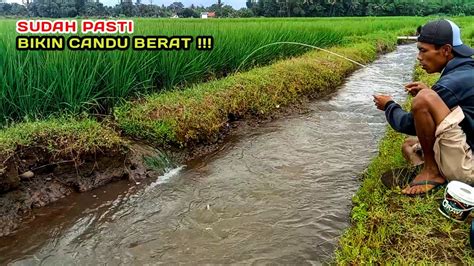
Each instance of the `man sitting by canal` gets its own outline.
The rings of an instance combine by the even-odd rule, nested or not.
[[[474,50],[461,42],[459,26],[448,20],[437,20],[428,23],[422,27],[417,44],[419,51],[417,58],[424,70],[428,73],[441,72],[441,77],[431,88],[420,82],[414,82],[406,85],[406,90],[414,97],[411,112],[405,112],[400,105],[394,102],[390,96],[382,95],[374,95],[374,101],[378,109],[384,110],[388,122],[396,131],[417,137],[417,139],[409,138],[405,141],[403,150],[406,158],[417,158],[412,154],[408,154],[412,149],[412,147],[421,146],[424,163],[422,170],[407,187],[403,189],[402,193],[410,195],[423,194],[449,181],[457,180],[474,186],[474,162],[472,151],[474,144],[474,60],[470,57],[474,54]]]

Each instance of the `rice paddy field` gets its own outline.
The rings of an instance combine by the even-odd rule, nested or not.
[[[66,112],[76,114],[83,112],[106,114],[110,112],[110,108],[122,100],[140,95],[177,87],[182,88],[194,83],[211,80],[232,74],[248,55],[263,45],[279,41],[288,41],[305,43],[325,48],[340,45],[347,45],[367,36],[377,34],[394,34],[411,32],[426,20],[422,18],[327,18],[323,19],[264,19],[202,20],[136,19],[135,35],[164,35],[168,36],[185,35],[212,35],[216,41],[213,51],[197,51],[194,47],[189,51],[112,51],[108,52],[92,51],[15,51],[15,20],[4,19],[0,21],[0,110],[1,117],[3,122],[28,118],[43,118],[48,115]],[[279,45],[262,49],[250,57],[241,67],[241,71],[260,65],[268,64],[279,59],[304,53],[308,48],[292,45]],[[458,19],[465,22],[469,26],[469,19]]]
[[[334,91],[357,66],[347,61],[322,52],[315,52],[306,47],[286,44],[270,46],[257,52],[244,61],[251,54],[262,46],[276,42],[298,42],[328,49],[347,56],[365,64],[375,60],[378,54],[394,49],[397,36],[413,34],[418,26],[434,18],[410,17],[385,17],[379,18],[219,19],[213,20],[187,19],[135,19],[135,35],[191,36],[210,35],[214,37],[214,49],[210,51],[198,51],[193,47],[188,51],[71,51],[16,51],[15,46],[15,19],[0,19],[0,123],[5,129],[0,130],[0,162],[0,186],[5,176],[6,162],[25,163],[18,154],[25,147],[39,147],[56,151],[42,164],[51,165],[64,161],[63,155],[75,163],[84,154],[107,153],[107,149],[126,150],[129,137],[144,139],[158,147],[168,144],[179,144],[181,149],[189,140],[203,144],[214,143],[231,117],[266,115],[285,105],[295,103],[300,96]],[[404,263],[404,256],[411,256],[410,262],[424,261],[433,262],[444,256],[445,261],[472,264],[472,254],[466,250],[464,242],[457,241],[459,227],[445,225],[444,235],[416,235],[416,242],[402,237],[407,228],[398,225],[406,218],[400,204],[387,207],[389,191],[380,192],[378,172],[402,163],[398,154],[383,159],[383,165],[379,166],[376,161],[368,168],[377,170],[355,198],[352,218],[353,226],[344,235],[336,255],[337,264],[384,263],[385,258],[397,263]],[[452,19],[461,26],[464,42],[474,46],[474,17],[458,17]],[[444,242],[447,252],[453,249],[457,250],[453,257],[438,248],[439,254],[425,253],[421,248],[427,240],[432,247]],[[418,218],[426,208],[424,200],[405,201],[411,206],[410,215]],[[390,150],[381,146],[381,151],[391,154],[392,147],[398,147],[402,137],[389,135],[382,145],[390,145]],[[392,211],[397,214],[392,216],[379,210]],[[408,226],[425,227],[414,222]],[[391,216],[401,220],[389,221]],[[105,121],[96,117],[108,117]]]

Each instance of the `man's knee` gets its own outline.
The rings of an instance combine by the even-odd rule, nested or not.
[[[441,100],[442,101],[438,94],[434,91],[430,89],[425,89],[420,91],[419,91],[417,95],[414,98],[412,104],[412,111],[415,112],[424,110],[428,110],[430,106]]]
[[[438,126],[450,112],[450,110],[446,104],[436,92],[430,89],[424,89],[419,91],[417,95],[413,100],[412,107],[412,112],[414,115],[430,114]]]

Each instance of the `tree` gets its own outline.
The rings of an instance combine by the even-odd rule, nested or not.
[[[252,7],[253,7],[255,2],[252,0],[247,0],[246,2],[246,6],[248,9],[252,9]]]
[[[310,3],[308,2],[306,3],[304,8],[306,12],[305,12],[307,16],[312,16],[310,17],[319,16],[324,16],[326,10],[324,6],[317,2]]]
[[[76,9],[78,13],[78,14],[82,14],[84,13],[85,5],[85,0],[75,0],[76,5]]]
[[[61,6],[61,17],[74,17],[78,15],[78,14],[75,3],[72,1],[65,1]]]
[[[214,4],[207,8],[207,11],[214,12],[215,12],[217,17],[235,17],[235,10],[229,5],[219,6],[219,4]]]
[[[38,1],[34,1],[31,5],[31,8],[34,16],[45,17],[57,18],[62,17],[63,13],[61,8],[61,4],[62,3],[58,2],[62,0],[36,0]]]
[[[169,17],[173,14],[177,14],[182,17],[198,17],[201,11],[214,11],[220,17],[244,17],[263,16],[267,17],[288,16],[395,16],[458,15],[474,15],[474,5],[473,0],[246,0],[246,8],[236,11],[229,5],[222,5],[221,1],[206,8],[202,6],[197,6],[193,4],[187,8],[180,2],[173,2],[169,7],[153,5],[151,0],[149,5],[145,4],[144,0],[136,0],[136,5],[132,4],[133,0],[120,0],[120,4],[113,7],[105,6],[96,0],[21,0],[24,5],[14,4],[7,4],[4,0],[0,0],[0,15],[50,17],[56,18],[63,17],[74,17],[80,15],[89,17],[118,16]]]
[[[184,7],[184,5],[180,2],[174,2],[168,6],[168,9],[172,10],[175,13],[177,13],[181,11]]]
[[[263,15],[266,17],[274,17],[278,16],[279,6],[276,0],[262,0],[264,4],[264,10]]]
[[[346,11],[346,15],[353,16],[361,16],[362,14],[360,10],[361,4],[359,1],[360,0],[350,0],[348,1],[344,1],[344,5],[347,12]]]
[[[199,13],[198,15],[193,9],[189,8],[185,8],[183,9],[179,12],[178,13],[179,16],[185,18],[193,18],[191,17],[197,18],[199,17]]]
[[[253,17],[254,15],[253,11],[251,9],[247,8],[243,8],[239,9],[236,13],[237,18],[238,17],[245,18]]]
[[[92,16],[100,16],[105,14],[105,9],[102,3],[92,2],[87,2],[84,7],[84,15],[89,17]]]
[[[26,16],[28,12],[27,11],[26,7],[24,5],[16,4],[18,3],[13,3],[12,2],[10,10],[10,15],[17,16]]]
[[[133,15],[137,14],[137,9],[133,4],[131,1],[125,1],[127,2],[122,2],[120,5],[120,14],[122,14],[126,16],[135,16]]]
[[[222,5],[220,12],[222,17],[235,17],[236,15],[236,11],[232,6],[228,5],[224,5],[223,7]]]
[[[263,16],[264,14],[264,4],[263,0],[258,0],[258,2],[257,3],[252,5],[252,9],[253,13],[257,16]]]

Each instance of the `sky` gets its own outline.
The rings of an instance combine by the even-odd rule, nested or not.
[[[217,0],[180,0],[182,1],[176,0],[152,0],[154,5],[160,5],[160,7],[163,3],[166,7],[167,6],[176,1],[182,2],[186,8],[192,4],[201,6],[202,5],[206,7],[207,7],[215,3],[217,3]],[[235,9],[239,9],[246,6],[246,0],[222,0],[223,5],[230,5]],[[118,0],[98,0],[105,5],[111,6],[115,6],[120,1]],[[8,0],[5,2],[12,3],[21,3],[21,0]],[[150,0],[142,0],[142,3],[150,4]]]

